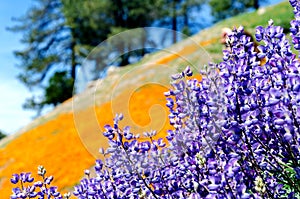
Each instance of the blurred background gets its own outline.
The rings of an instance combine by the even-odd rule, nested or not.
[[[282,0],[155,0],[73,0],[18,0],[10,1],[0,0],[0,62],[0,78],[2,82],[0,86],[0,139],[5,134],[12,134],[27,124],[34,118],[45,113],[64,101],[72,97],[74,80],[84,58],[100,43],[110,37],[126,30],[141,27],[161,27],[177,31],[189,36],[211,26],[221,20],[246,12],[251,12],[264,6],[276,4]],[[123,55],[110,63],[103,62],[93,78],[97,80],[103,73],[98,72],[104,70],[107,65],[123,66],[134,63],[146,54],[155,51],[155,48]],[[175,35],[167,35],[171,43],[175,43],[182,38]]]

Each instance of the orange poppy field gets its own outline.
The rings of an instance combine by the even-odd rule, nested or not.
[[[101,128],[106,124],[112,124],[113,118],[111,102],[108,102],[100,106],[91,107],[78,113],[81,122],[86,122],[86,129],[77,130],[74,123],[73,113],[64,113],[53,119],[26,132],[15,139],[0,150],[0,182],[1,198],[9,198],[13,187],[10,181],[12,173],[31,172],[38,179],[36,173],[38,165],[43,165],[46,169],[48,175],[54,175],[53,185],[58,186],[61,191],[70,191],[72,187],[82,178],[84,170],[92,167],[94,163],[96,152],[100,146],[107,146],[106,141],[101,134]],[[145,86],[134,92],[130,98],[129,104],[130,122],[126,114],[121,124],[134,123],[138,126],[146,126],[152,121],[148,113],[152,105],[155,104],[166,108],[154,110],[152,114],[158,121],[165,120],[168,118],[160,118],[160,111],[167,112],[165,97],[163,94],[167,89],[163,87],[155,86]],[[95,112],[98,120],[97,125],[88,123],[91,117],[89,109]],[[162,136],[167,129],[170,129],[168,122],[165,122],[157,136]],[[129,93],[125,92],[115,99],[117,103],[122,103],[123,96]],[[161,114],[166,117],[166,114]]]

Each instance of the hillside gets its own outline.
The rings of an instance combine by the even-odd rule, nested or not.
[[[24,171],[35,173],[38,165],[43,165],[47,170],[47,174],[56,176],[53,184],[68,191],[82,177],[84,169],[92,167],[96,158],[102,158],[98,153],[99,147],[105,147],[107,143],[101,134],[104,124],[112,124],[114,115],[121,112],[125,115],[121,125],[133,126],[133,132],[140,133],[154,129],[160,130],[157,136],[162,136],[170,128],[167,118],[168,111],[165,105],[166,101],[163,93],[169,89],[169,76],[176,71],[181,70],[187,65],[191,65],[194,70],[199,70],[201,66],[205,65],[210,61],[219,62],[222,56],[222,46],[219,42],[220,33],[222,28],[243,25],[249,32],[254,33],[256,25],[266,25],[268,20],[272,18],[275,24],[288,28],[288,24],[293,15],[290,6],[287,2],[255,12],[244,14],[221,22],[210,28],[202,31],[195,35],[172,46],[165,50],[147,56],[138,63],[114,70],[105,78],[93,83],[89,88],[60,105],[49,113],[35,120],[15,134],[8,137],[0,142],[0,198],[9,198],[12,186],[9,181],[12,174]]]

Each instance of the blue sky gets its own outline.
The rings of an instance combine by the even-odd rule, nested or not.
[[[16,66],[18,62],[14,56],[13,53],[14,50],[22,48],[22,46],[20,43],[21,35],[10,32],[6,30],[6,27],[11,26],[13,23],[11,19],[13,17],[23,15],[26,11],[34,2],[30,0],[13,0],[15,1],[0,0],[0,78],[1,82],[0,87],[0,91],[1,95],[0,100],[0,130],[6,133],[13,133],[30,122],[34,112],[30,111],[25,111],[21,108],[25,98],[30,97],[31,95],[26,87],[22,84],[19,81],[16,77],[20,72],[20,71]]]
[[[0,87],[0,130],[5,133],[10,134],[15,132],[30,122],[35,114],[35,112],[21,109],[25,99],[31,96],[31,93],[29,91],[16,77],[21,71],[15,66],[20,62],[14,57],[13,52],[14,50],[24,48],[20,42],[22,35],[10,32],[5,28],[13,25],[12,17],[16,17],[21,16],[33,5],[34,1],[32,0],[16,0],[10,1],[4,0],[0,0],[0,69],[0,78],[1,82]],[[269,2],[276,3],[283,0],[269,0]]]

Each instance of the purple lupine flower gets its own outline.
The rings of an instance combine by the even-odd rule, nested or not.
[[[24,173],[24,172],[20,174],[20,179],[23,183],[27,183],[28,182],[29,183],[34,181],[34,179],[35,178],[31,177],[31,173]]]
[[[299,51],[300,49],[300,36],[299,32],[300,16],[300,5],[299,1],[295,0],[290,0],[290,3],[294,9],[295,19],[296,20],[292,20],[290,24],[291,24],[290,30],[292,38],[292,41],[294,45],[294,48]]]
[[[13,177],[11,179],[11,183],[16,184],[18,183],[20,178],[18,174],[13,174]]]
[[[18,199],[23,198],[21,199],[30,198],[47,198],[62,199],[62,195],[57,191],[57,187],[50,186],[51,182],[52,182],[53,178],[52,176],[48,177],[45,176],[46,172],[45,168],[42,166],[38,166],[38,175],[40,175],[43,179],[43,181],[38,181],[33,183],[34,179],[35,178],[31,177],[31,173],[24,173],[24,172],[19,175],[17,174],[13,174],[13,179],[12,177],[11,181],[14,185],[20,182],[21,185],[19,189],[19,187],[13,188],[13,193],[11,196],[12,199]]]

